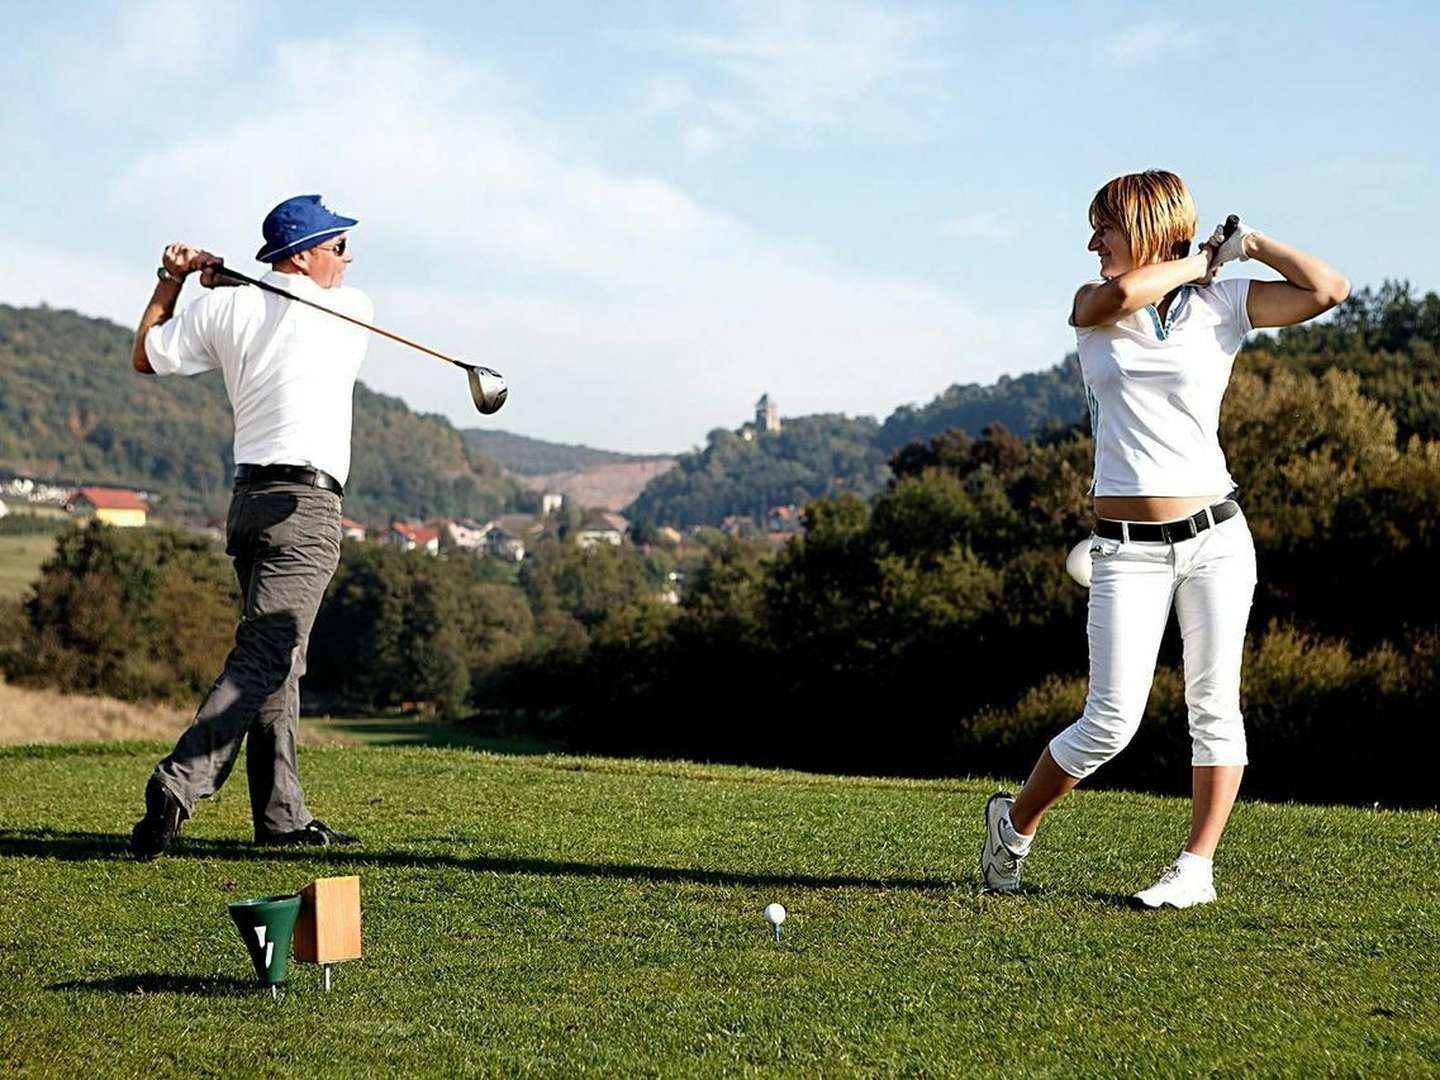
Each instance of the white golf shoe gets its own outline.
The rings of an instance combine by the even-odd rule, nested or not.
[[[985,808],[986,832],[981,854],[981,868],[984,885],[991,890],[1002,894],[1019,891],[1023,869],[1027,853],[1017,853],[1007,846],[1001,838],[1001,819],[1015,800],[1008,792],[999,792],[989,798]]]
[[[1144,907],[1155,909],[1166,907],[1182,909],[1215,901],[1216,895],[1211,874],[1201,871],[1187,870],[1177,862],[1167,867],[1154,885],[1133,895],[1134,899]]]

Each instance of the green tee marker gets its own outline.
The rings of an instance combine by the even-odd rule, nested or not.
[[[301,904],[300,895],[284,895],[241,900],[229,903],[229,913],[239,932],[253,963],[259,983],[272,988],[287,981],[289,956],[292,936]]]

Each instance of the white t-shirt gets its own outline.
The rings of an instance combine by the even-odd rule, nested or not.
[[[1234,488],[1218,438],[1219,412],[1235,356],[1251,327],[1246,310],[1249,280],[1228,278],[1205,287],[1183,286],[1175,297],[1163,323],[1152,305],[1111,324],[1076,329],[1078,352],[1088,398],[1095,445],[1095,471],[1090,493],[1097,496],[1190,496],[1226,494]]]
[[[368,333],[331,315],[248,286],[214,288],[199,297],[171,319],[150,329],[145,339],[146,356],[155,373],[193,375],[220,367],[235,415],[234,456],[236,464],[291,464],[322,469],[344,484],[350,467],[353,390],[368,344]],[[373,305],[366,295],[354,287],[321,288],[305,275],[271,271],[259,279],[367,323],[373,321]]]

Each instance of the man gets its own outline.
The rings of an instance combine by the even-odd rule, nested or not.
[[[184,278],[198,271],[205,287],[217,285],[217,257],[182,243],[165,248],[155,290],[137,330],[131,362],[139,373],[191,375],[220,368],[234,413],[235,485],[227,522],[227,552],[234,561],[244,608],[233,648],[193,723],[150,777],[145,793],[146,815],[133,827],[131,852],[145,862],[164,852],[199,803],[223,785],[248,734],[247,771],[256,843],[284,845],[355,843],[310,815],[299,780],[296,757],[299,693],[309,633],[339,556],[341,500],[349,469],[353,387],[368,343],[363,331],[341,320],[255,288],[215,289],[174,315]],[[364,293],[341,284],[349,261],[347,231],[358,222],[324,208],[317,194],[282,201],[264,220],[258,260],[272,264],[263,281],[367,322],[373,318],[372,305]]]

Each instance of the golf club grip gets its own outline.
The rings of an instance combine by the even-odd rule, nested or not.
[[[227,267],[222,263],[211,268],[216,276],[229,279],[230,283],[238,285],[254,285],[263,287],[261,283]]]
[[[1230,214],[1226,219],[1223,226],[1222,243],[1230,238],[1238,227],[1240,223],[1240,217],[1236,214]]]

